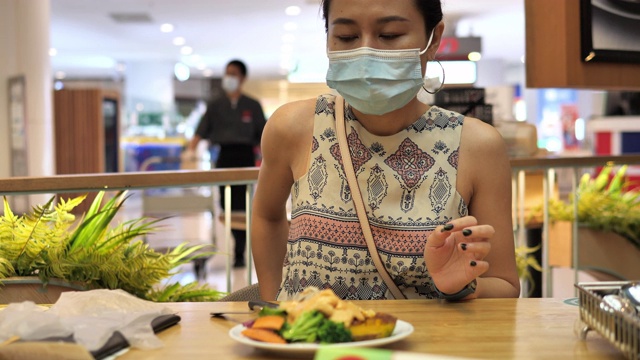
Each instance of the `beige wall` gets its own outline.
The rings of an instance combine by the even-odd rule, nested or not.
[[[248,79],[244,86],[244,90],[247,94],[260,100],[267,117],[271,115],[277,108],[286,103],[294,101],[317,97],[319,95],[333,91],[324,83],[290,83],[285,80],[252,80]]]

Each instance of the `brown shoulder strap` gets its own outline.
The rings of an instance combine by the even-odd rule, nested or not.
[[[338,141],[345,173],[351,192],[352,197],[365,239],[372,259],[378,272],[390,291],[396,299],[407,299],[404,295],[393,281],[390,275],[383,264],[375,244],[366,212],[362,196],[357,181],[346,136],[346,128],[344,116],[344,101],[341,96],[337,96],[335,102],[335,115]]]

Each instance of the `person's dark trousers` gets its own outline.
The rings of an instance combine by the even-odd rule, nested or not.
[[[255,159],[252,145],[221,145],[219,155],[216,164],[217,168],[250,167],[255,166]],[[242,230],[231,230],[235,240],[234,259],[234,267],[241,267],[245,266],[246,236],[246,231]],[[246,185],[231,186],[231,211],[246,211]],[[222,209],[225,210],[224,187],[220,187],[220,200]]]

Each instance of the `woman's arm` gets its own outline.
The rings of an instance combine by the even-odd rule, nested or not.
[[[429,236],[425,249],[425,260],[434,283],[439,290],[446,294],[456,294],[474,279],[478,280],[475,293],[466,298],[487,297],[517,297],[520,291],[515,262],[515,255],[511,211],[511,173],[509,161],[503,139],[494,128],[475,119],[465,119],[461,142],[456,186],[467,202],[469,209],[469,216],[453,220],[445,226],[440,226]]]
[[[259,283],[261,298],[265,300],[274,300],[282,280],[283,263],[286,252],[289,226],[286,211],[286,205],[295,176],[299,175],[297,169],[310,150],[312,135],[309,131],[307,120],[313,120],[313,113],[300,111],[304,107],[302,101],[282,106],[271,116],[264,129],[261,146],[262,152],[262,160],[252,208],[252,221],[251,228],[252,250]]]
[[[520,292],[520,285],[516,269],[512,212],[511,168],[504,140],[495,128],[476,119],[466,119],[463,131],[460,159],[462,166],[466,167],[465,174],[471,177],[473,186],[469,206],[469,214],[475,217],[479,224],[487,224],[493,226],[495,232],[490,240],[491,250],[484,260],[489,263],[489,269],[479,278],[476,293],[477,297],[518,297]]]

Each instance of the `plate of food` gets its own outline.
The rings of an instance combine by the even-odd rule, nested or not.
[[[392,315],[362,308],[349,301],[340,300],[331,290],[312,290],[304,292],[300,298],[292,301],[281,302],[277,308],[263,307],[255,320],[237,325],[230,329],[229,335],[233,340],[263,350],[291,354],[313,353],[321,347],[376,347],[400,341],[413,333],[414,329],[410,323],[398,319]]]

